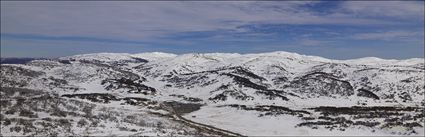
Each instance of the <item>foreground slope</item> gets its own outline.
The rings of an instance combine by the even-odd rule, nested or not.
[[[150,126],[133,124],[135,130],[130,129],[126,130],[113,125],[126,125],[123,120],[113,121],[104,120],[103,129],[92,129],[93,135],[109,135],[104,129],[108,127],[118,130],[120,135],[167,135],[180,133],[182,135],[358,135],[359,131],[365,135],[423,135],[425,76],[424,59],[394,60],[387,60],[376,58],[365,58],[350,60],[334,60],[285,52],[276,52],[256,54],[241,54],[219,53],[177,55],[166,53],[153,52],[137,54],[117,53],[108,53],[88,54],[65,57],[54,60],[38,60],[25,64],[1,64],[2,100],[7,105],[2,113],[2,131],[2,135],[38,134],[43,126],[34,126],[34,130],[16,131],[16,127],[26,128],[29,126],[20,124],[18,119],[34,120],[26,123],[36,125],[39,119],[56,117],[52,114],[34,109],[13,109],[26,103],[19,102],[17,98],[5,99],[5,95],[24,90],[36,91],[51,95],[63,101],[81,101],[93,105],[116,109],[130,107],[129,111],[133,113],[141,113],[144,117],[158,119],[161,123],[168,122],[168,125],[186,125],[181,129],[169,127],[164,130],[151,130]],[[70,122],[70,134],[82,134],[84,128],[78,127],[78,123]],[[38,117],[30,117],[23,114],[30,110]],[[129,117],[122,114],[118,115],[119,119]],[[82,119],[85,115],[73,115]],[[160,117],[168,117],[173,120],[165,120]],[[8,113],[10,108],[17,113]]]

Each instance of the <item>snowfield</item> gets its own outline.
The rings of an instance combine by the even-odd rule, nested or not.
[[[280,51],[276,52],[253,54],[221,53],[197,53],[180,55],[157,52],[133,54],[125,53],[99,53],[70,56],[47,60],[35,60],[25,64],[1,64],[1,136],[22,135],[77,135],[168,136],[310,136],[314,135],[331,136],[424,136],[425,76],[424,58],[417,58],[402,60],[389,60],[372,57],[347,60],[335,60]]]

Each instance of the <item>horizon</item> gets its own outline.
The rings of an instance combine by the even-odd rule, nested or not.
[[[396,59],[425,58],[424,20],[424,1],[274,1],[135,1],[127,1],[123,2],[111,1],[1,1],[1,58],[55,58],[74,55],[96,53],[131,53],[161,52],[175,54],[200,53],[229,53],[250,54],[282,51],[337,60],[357,59],[367,57],[375,57],[385,59]]]
[[[261,52],[257,53],[246,53],[226,52],[212,52],[194,53],[196,52],[188,53],[179,53],[181,54],[165,52],[154,51],[152,52],[143,52],[133,53],[115,52],[117,53],[111,52],[102,52],[88,53],[69,55],[65,56],[53,57],[0,57],[2,59],[58,59],[62,57],[68,57],[81,55],[98,54],[126,54],[133,55],[149,53],[157,53],[172,54],[178,56],[194,54],[238,54],[242,56],[247,55],[266,54],[274,53],[279,52],[284,52],[292,54],[297,54],[301,56],[317,57],[332,60],[338,60],[342,61],[347,60],[353,60],[369,58],[374,58],[386,60],[398,60],[403,61],[401,60],[420,59],[425,59],[425,57],[417,57],[402,59],[387,58],[383,58],[371,56],[355,58],[341,59],[336,59],[328,58],[320,56],[310,55],[297,53],[293,52],[281,51]]]

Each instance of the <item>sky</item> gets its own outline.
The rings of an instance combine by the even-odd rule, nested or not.
[[[275,1],[128,1],[122,2],[114,1],[1,1],[1,57],[44,57],[51,58],[79,54],[104,52],[125,53],[162,52],[179,54],[188,53],[209,53],[214,52],[237,53],[257,53],[279,51],[295,52],[300,54],[320,56],[332,59],[349,59],[365,57],[375,57],[391,59],[423,58],[425,53],[424,34],[424,1]]]

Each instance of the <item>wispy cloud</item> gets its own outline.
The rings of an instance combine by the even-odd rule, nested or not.
[[[226,2],[179,2],[175,1],[159,2],[140,1],[124,2],[116,2],[112,1],[102,2],[98,1],[92,2],[56,2],[52,1],[34,2],[23,2],[1,1],[1,33],[50,35],[53,36],[79,36],[130,39],[150,39],[182,32],[226,30],[239,30],[238,26],[250,24],[349,24],[353,25],[366,24],[384,24],[388,22],[373,19],[359,18],[354,18],[341,16],[319,15],[313,11],[303,7],[305,5],[314,4],[319,2],[300,1],[302,2],[262,2],[248,1]]]
[[[111,43],[130,44],[146,44],[149,42],[139,41],[132,41],[128,40],[112,39],[101,38],[91,37],[71,36],[47,36],[41,35],[21,34],[11,34],[3,33],[5,34],[1,34],[1,38],[6,39],[20,39],[35,40],[39,40],[58,41],[73,41],[92,42]]]
[[[382,16],[386,17],[409,18],[413,18],[422,17],[422,21],[423,21],[424,13],[424,1],[348,1],[343,3],[342,3],[340,7],[340,11],[344,11],[357,16],[362,17],[382,17]]]
[[[351,38],[361,40],[381,40],[392,41],[390,40],[397,41],[410,40],[419,38],[423,39],[424,35],[424,32],[416,31],[386,31],[384,32],[378,32],[364,33],[360,33],[352,35]]]
[[[305,46],[319,46],[326,45],[332,43],[332,41],[321,40],[307,39],[301,39],[300,41],[299,39],[299,44]]]

